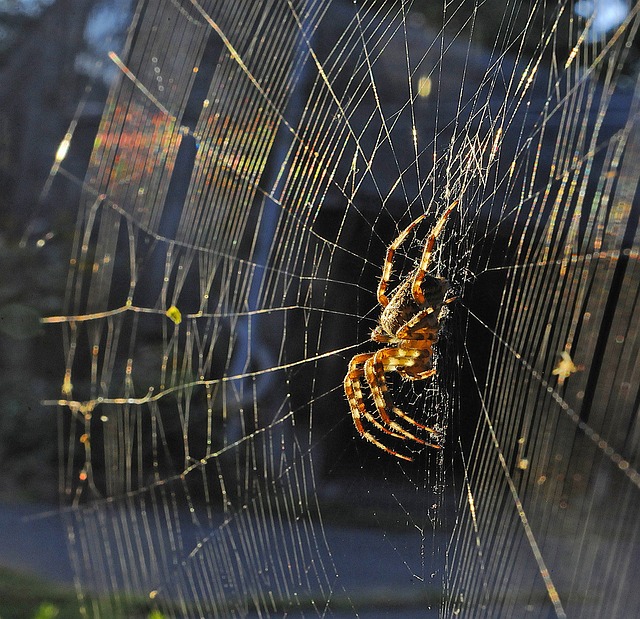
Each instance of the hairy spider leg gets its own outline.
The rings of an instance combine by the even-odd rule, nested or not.
[[[420,333],[415,333],[413,339],[406,339],[400,342],[399,347],[403,349],[414,350],[420,350],[419,356],[415,355],[416,359],[416,363],[405,367],[398,367],[397,370],[403,377],[412,380],[424,380],[436,374],[436,370],[431,366],[432,352],[432,348],[434,341],[431,333],[427,333],[425,339],[419,339]],[[437,434],[433,429],[423,426],[426,429]]]
[[[437,338],[437,325],[433,327],[417,326],[428,316],[435,313],[435,309],[431,306],[422,310],[416,314],[407,322],[399,328],[395,335],[396,338],[403,340],[428,340],[434,342]]]
[[[384,333],[377,328],[373,330],[371,337],[373,341],[381,343],[391,343],[401,339],[398,346],[402,348],[427,350],[429,354],[429,361],[432,354],[432,346],[436,339],[436,332],[432,330],[423,328],[405,334],[406,326],[413,325],[414,321],[413,319],[399,329],[396,336],[390,336]],[[436,374],[435,368],[430,368],[421,372],[410,371],[406,368],[401,367],[397,367],[396,370],[402,377],[412,380],[424,380]],[[391,403],[394,411],[399,417],[403,418],[410,423],[420,428],[435,434],[440,434],[435,430],[427,426],[421,424],[412,419]],[[416,322],[426,315],[434,312],[433,308],[427,308],[418,314]],[[425,365],[425,361],[421,361],[420,365]],[[421,353],[420,358],[424,358],[424,353]]]
[[[365,363],[365,375],[373,396],[377,411],[383,419],[392,429],[406,437],[419,443],[436,448],[440,446],[428,443],[409,432],[395,422],[390,420],[386,410],[391,409],[398,417],[415,426],[433,433],[438,434],[435,430],[419,423],[407,415],[393,404],[390,399],[386,382],[385,374],[389,371],[408,368],[420,364],[419,360],[423,353],[422,348],[394,348],[390,347],[379,350],[369,359]]]
[[[421,444],[426,444],[425,441],[417,437],[392,420],[386,411],[391,409],[396,416],[409,418],[399,409],[395,407],[389,396],[385,375],[385,367],[383,363],[375,359],[377,353],[365,363],[365,376],[373,397],[377,412],[386,424],[393,430],[401,435],[401,438],[413,440]],[[386,371],[391,371],[392,367]],[[418,425],[416,421],[414,425]]]
[[[384,294],[388,286],[392,270],[393,260],[395,252],[404,241],[413,228],[421,222],[427,214],[423,214],[406,227],[391,244],[388,249],[381,278],[378,286],[377,295],[377,299],[381,306],[386,307],[389,303],[388,297]]]
[[[425,297],[422,291],[421,284],[425,276],[430,265],[432,252],[437,238],[442,231],[451,211],[458,205],[458,199],[450,205],[440,218],[432,230],[423,250],[422,257],[413,282],[412,289],[413,296],[416,302],[421,305],[425,302]]]
[[[372,416],[367,410],[365,406],[360,384],[360,378],[364,377],[364,363],[373,356],[371,353],[364,353],[353,357],[349,366],[349,371],[345,377],[344,382],[345,393],[349,402],[350,407],[354,424],[360,435],[380,449],[389,453],[401,459],[411,461],[411,458],[403,455],[387,447],[373,436],[370,432],[365,429],[361,419],[364,418],[377,428],[383,432],[397,438],[404,438],[403,435],[395,433],[385,427]]]
[[[372,414],[368,412],[364,403],[364,397],[362,392],[360,379],[365,377],[365,373],[364,368],[367,361],[372,358],[374,353],[365,353],[354,356],[351,361],[348,374],[345,378],[345,392],[351,404],[350,393],[354,394],[353,403],[355,403],[358,414],[357,418],[363,417],[370,421],[384,432],[393,436],[400,438],[401,436],[396,434],[378,422]],[[383,418],[385,422],[390,421],[386,413]]]

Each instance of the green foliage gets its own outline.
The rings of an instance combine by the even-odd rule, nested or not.
[[[39,606],[33,619],[54,619],[58,617],[60,612],[57,606],[45,602]]]
[[[5,619],[79,619],[81,615],[75,593],[70,589],[45,582],[32,575],[23,574],[4,568],[0,568],[0,618]]]
[[[44,581],[30,574],[24,574],[4,568],[0,568],[0,619],[81,619],[82,616],[74,589]],[[150,600],[145,597],[111,595],[105,598],[95,598],[96,603],[102,610],[101,619],[166,619],[165,615],[158,610],[150,610]]]

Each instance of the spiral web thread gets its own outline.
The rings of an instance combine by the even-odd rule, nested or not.
[[[449,279],[457,299],[440,337],[437,378],[428,383],[392,384],[399,405],[419,411],[448,438],[443,451],[415,455],[415,463],[400,462],[361,441],[362,462],[386,458],[379,472],[362,471],[363,491],[392,498],[391,519],[406,523],[405,547],[373,508],[383,544],[390,545],[424,605],[440,616],[628,616],[640,603],[631,568],[640,530],[636,516],[639,507],[638,340],[638,90],[623,70],[637,30],[637,5],[607,33],[596,36],[597,16],[579,18],[572,3],[499,4],[458,0],[432,11],[414,3],[363,2],[356,7],[321,1],[259,2],[139,1],[124,48],[108,55],[121,74],[108,96],[83,187],[63,313],[43,321],[61,332],[65,363],[60,396],[46,403],[58,408],[61,443],[60,488],[80,601],[87,616],[121,616],[132,599],[172,617],[361,616],[362,601],[339,566],[318,468],[334,430],[352,422],[340,385],[349,357],[365,347],[377,315],[374,292],[386,245],[420,213],[432,222],[453,199],[460,202],[436,248],[431,270]],[[394,271],[401,278],[429,230],[425,226],[401,253]],[[478,44],[480,25],[495,11],[493,43]],[[379,560],[375,545],[357,558],[362,570]],[[470,390],[479,412],[468,417],[464,390]],[[483,293],[497,309],[493,318],[482,311]],[[329,417],[334,401],[344,408],[339,417]],[[54,172],[74,181],[61,165]],[[457,437],[463,425],[470,441]]]

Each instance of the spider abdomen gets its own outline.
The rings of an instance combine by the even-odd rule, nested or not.
[[[384,308],[379,321],[381,329],[390,336],[394,336],[417,315],[430,307],[433,311],[426,314],[413,328],[438,331],[440,313],[449,284],[445,279],[427,275],[421,283],[421,288],[425,298],[425,303],[418,303],[412,293],[413,274],[404,280],[389,300],[389,304]]]

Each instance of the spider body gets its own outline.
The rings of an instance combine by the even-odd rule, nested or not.
[[[412,292],[412,283],[415,276],[415,272],[408,276],[391,297],[387,306],[383,309],[379,321],[379,326],[375,328],[390,336],[396,336],[399,330],[410,322],[412,318],[431,307],[435,311],[426,313],[415,326],[416,329],[426,328],[437,329],[439,313],[443,305],[446,294],[449,288],[448,282],[444,279],[426,275],[420,286],[425,301],[418,303],[415,299]]]
[[[436,431],[419,423],[395,406],[388,391],[385,374],[394,371],[409,380],[424,380],[434,375],[436,371],[433,366],[433,346],[437,342],[445,305],[454,299],[446,299],[449,288],[447,280],[428,273],[435,241],[442,230],[449,215],[458,202],[454,202],[442,215],[432,230],[425,244],[419,266],[404,279],[390,297],[385,294],[391,274],[394,253],[417,224],[423,219],[424,215],[413,221],[395,240],[389,247],[378,289],[378,300],[383,309],[378,324],[372,332],[371,339],[386,346],[373,353],[360,354],[353,357],[344,380],[344,387],[355,426],[361,436],[379,448],[399,458],[407,460],[412,459],[389,448],[377,437],[378,433],[436,448],[440,446],[419,438],[414,432],[421,430],[437,435]],[[375,406],[375,415],[366,408],[362,389],[363,378],[371,392]]]

